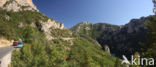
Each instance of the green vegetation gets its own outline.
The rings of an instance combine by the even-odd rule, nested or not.
[[[143,54],[144,57],[150,58],[154,58],[155,60],[153,61],[156,61],[156,16],[150,16],[146,21],[145,25],[147,26],[148,30],[148,38],[146,43],[144,44],[143,45],[144,49],[143,50],[144,53]],[[155,67],[156,65],[154,66]]]
[[[119,58],[116,58],[115,64],[114,67],[121,67],[121,62]]]
[[[79,24],[78,24],[70,29],[72,31],[81,35],[86,35],[94,39],[97,39],[98,38],[105,33],[106,35],[106,36],[108,35],[104,32],[107,31],[115,31],[119,29],[119,26],[115,25],[108,24],[104,23],[100,23],[94,24],[89,23],[87,24],[81,23]]]
[[[36,24],[38,23],[38,19],[39,20],[45,21],[49,18],[47,17],[42,14],[38,12],[25,11],[19,12],[8,12],[4,10],[0,9],[0,36],[6,37],[8,39],[13,39],[15,40],[20,38],[24,38],[24,34],[26,34],[26,32],[30,35],[34,33],[30,32],[31,30],[28,32],[26,29],[28,29],[29,26],[29,29],[34,27],[30,27],[32,23],[36,22],[34,23]],[[34,34],[35,36],[37,31],[37,28],[34,28],[34,29],[36,32]]]
[[[72,37],[71,33],[69,33],[70,31],[66,29],[51,29],[51,36],[58,37]]]
[[[83,38],[79,38],[75,40],[74,43],[74,44],[71,48],[71,52],[70,52],[68,60],[70,60],[71,65],[73,65],[70,67],[76,67],[74,66],[79,67],[105,67],[105,66],[107,67],[107,65],[113,66],[114,64],[115,58],[114,58],[108,54],[104,52],[101,48],[96,45],[95,45],[92,43]]]
[[[86,25],[82,23],[78,24],[70,29],[72,31],[79,34],[85,34],[89,36],[91,36],[92,32],[91,34],[91,30],[93,25],[92,24],[88,24]],[[88,28],[88,29],[87,30],[87,28]]]
[[[45,47],[45,43],[43,46],[43,43],[37,43],[25,44],[23,48],[20,50],[15,50],[13,53],[12,63],[11,66],[14,67],[33,67],[67,67],[107,67],[108,65],[110,66],[114,66],[115,58],[114,58],[108,54],[104,52],[101,48],[91,43],[85,39],[80,37],[74,40],[74,45],[72,46],[69,45],[69,42],[64,41],[60,39],[57,39],[52,41],[47,45]]]
[[[0,10],[0,37],[4,37],[10,40],[15,40],[22,39],[24,42],[24,47],[19,49],[14,50],[12,54],[12,61],[10,66],[13,67],[107,67],[107,65],[109,65],[114,66],[115,62],[115,58],[111,56],[102,50],[100,46],[99,45],[98,47],[96,42],[95,44],[93,40],[86,37],[80,37],[80,36],[76,34],[71,35],[71,34],[68,30],[52,29],[51,36],[61,37],[57,39],[52,40],[48,40],[46,39],[44,34],[43,31],[41,31],[42,26],[41,25],[39,22],[39,20],[43,21],[47,21],[49,18],[38,12],[25,11],[19,12],[8,12],[4,10]],[[74,38],[70,41],[66,41],[60,38],[62,37],[70,37]],[[70,44],[73,43],[72,45]]]

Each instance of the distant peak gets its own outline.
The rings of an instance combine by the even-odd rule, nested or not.
[[[3,10],[4,9],[8,11],[12,11],[16,12],[25,10],[38,11],[38,10],[34,4],[33,4],[32,0],[0,0],[0,6]]]

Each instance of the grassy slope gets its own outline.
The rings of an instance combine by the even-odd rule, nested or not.
[[[37,25],[39,24],[39,20],[45,21],[49,18],[38,12],[25,11],[21,12],[8,12],[4,10],[0,10],[0,36],[12,40],[17,40],[20,38],[22,38],[23,39],[25,44],[23,48],[15,50],[13,53],[12,58],[12,62],[10,66],[13,67],[98,67],[106,65],[114,65],[115,61],[115,58],[109,55],[102,50],[101,47],[95,45],[91,42],[90,42],[86,39],[78,36],[78,35],[73,36],[74,40],[73,41],[74,45],[72,46],[71,46],[69,41],[65,41],[61,39],[57,39],[50,41],[47,40],[44,35],[43,32],[40,31],[40,26],[34,27],[31,26],[32,22],[33,23]],[[19,27],[17,26],[21,23],[25,24],[24,25],[24,27]],[[65,31],[60,31],[58,32],[63,33],[67,31]],[[9,20],[6,19],[7,16],[9,16]],[[57,35],[58,37],[58,34],[56,33],[52,35]],[[66,36],[68,35],[64,35],[62,36]],[[60,34],[60,35],[61,36],[63,34]]]

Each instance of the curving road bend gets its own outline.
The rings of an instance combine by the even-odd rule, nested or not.
[[[13,46],[10,46],[6,47],[0,47],[0,60],[7,54],[13,51],[14,49],[14,47]]]

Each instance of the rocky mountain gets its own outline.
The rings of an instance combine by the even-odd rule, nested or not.
[[[38,11],[34,5],[32,4],[32,0],[1,0],[0,3],[1,6],[0,11],[0,38],[4,38],[9,41],[10,40],[19,41],[17,40],[22,39],[24,43],[24,47],[17,49],[16,48],[12,54],[12,60],[10,66],[13,67],[76,67],[98,67],[102,66],[103,67],[109,65],[114,66],[116,57],[111,56],[108,52],[104,52],[97,42],[91,38],[86,36],[82,36],[74,33],[64,27],[64,24],[61,23],[53,19],[46,16]]]
[[[142,47],[140,46],[142,42],[143,43],[146,42],[147,36],[147,29],[144,25],[144,23],[146,19],[146,18],[143,17],[139,19],[132,19],[129,23],[125,25],[118,31],[112,32],[113,33],[107,36],[109,37],[105,37],[105,36],[103,33],[100,38],[97,39],[100,43],[104,45],[105,44],[109,44],[111,50],[113,54],[115,54],[117,56],[121,57],[123,55],[127,55],[125,56],[129,57],[135,53],[136,51],[140,52]]]
[[[60,23],[59,23],[56,21],[52,19],[48,19],[48,20],[44,22],[45,21],[40,21],[41,29],[40,30],[44,32],[46,36],[47,39],[49,40],[57,38],[56,36],[52,36],[51,33],[54,29],[65,30],[66,29],[67,30],[64,26],[64,24]],[[73,33],[69,32],[72,33],[68,35],[70,35]],[[55,32],[56,32],[56,31],[55,30]]]
[[[14,11],[15,12],[25,10],[38,11],[38,10],[34,4],[33,4],[32,0],[0,0],[0,6],[1,8],[6,10],[9,11]]]
[[[106,24],[108,23],[102,23],[92,24],[88,22],[82,22],[72,27],[70,30],[76,33],[83,35],[84,34],[89,36],[93,38],[94,39],[99,38],[97,37],[101,37],[99,36],[105,32],[109,32],[113,31],[120,30],[121,27],[116,25]],[[107,33],[104,34],[107,35]]]
[[[98,41],[103,47],[103,49],[106,44],[110,47],[110,49],[111,54],[118,56],[116,57],[121,57],[123,55],[127,55],[125,56],[129,57],[137,51],[140,52],[141,48],[140,43],[146,42],[147,36],[147,29],[144,25],[144,23],[147,18],[143,17],[139,19],[133,19],[127,24],[122,26],[114,25],[103,23],[92,24],[90,23],[82,23],[78,24],[75,26],[71,28],[71,31],[78,33],[82,35],[87,35]]]

